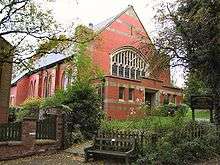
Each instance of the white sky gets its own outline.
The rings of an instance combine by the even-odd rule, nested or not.
[[[134,6],[134,8],[147,31],[151,38],[156,30],[156,26],[153,18],[156,12],[156,8],[160,3],[165,2],[171,2],[175,0],[52,0],[49,2],[54,12],[55,17],[59,23],[68,25],[73,22],[77,23],[81,23],[87,25],[90,23],[96,24],[106,19],[119,13],[130,5]],[[184,82],[182,69],[178,68],[172,70],[173,78],[177,86],[183,87]]]

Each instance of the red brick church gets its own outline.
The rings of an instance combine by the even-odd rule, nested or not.
[[[128,8],[117,15],[106,20],[97,25],[91,27],[94,31],[98,32],[99,40],[95,40],[91,45],[91,49],[93,62],[103,70],[105,77],[105,84],[102,91],[104,110],[111,119],[125,119],[133,112],[137,111],[140,104],[142,103],[146,103],[151,107],[162,104],[165,99],[180,105],[182,98],[182,93],[181,89],[172,86],[170,79],[170,69],[168,69],[155,78],[150,77],[148,71],[148,65],[146,61],[147,54],[139,50],[138,44],[140,36],[139,34],[143,35],[147,38],[147,42],[151,42],[147,34],[147,33],[132,6],[129,6]],[[37,60],[34,66],[35,70],[31,72],[24,72],[17,76],[12,82],[10,100],[12,106],[17,106],[24,102],[29,97],[47,97],[53,95],[56,90],[61,88],[65,89],[68,83],[68,77],[65,73],[65,69],[66,65],[64,61],[69,59],[71,55],[57,54],[49,54]],[[101,43],[99,47],[93,46],[101,40]]]

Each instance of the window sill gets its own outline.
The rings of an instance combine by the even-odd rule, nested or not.
[[[119,102],[125,102],[125,100],[123,99],[119,99]]]

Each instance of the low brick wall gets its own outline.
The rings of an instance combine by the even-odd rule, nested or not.
[[[35,138],[36,134],[36,120],[34,119],[24,119],[22,123],[22,132],[21,141],[12,141],[0,142],[0,160],[14,159],[15,158],[27,156],[44,152],[54,151],[62,148],[63,130],[63,119],[62,115],[56,115],[56,140],[40,140]]]

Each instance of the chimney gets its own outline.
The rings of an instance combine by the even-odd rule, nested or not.
[[[89,23],[89,28],[93,30],[93,23]]]

